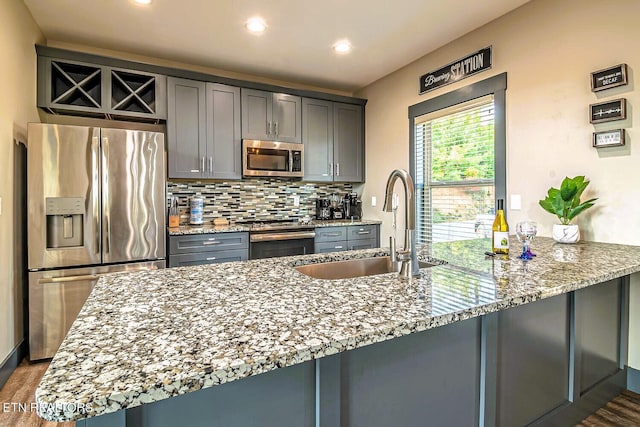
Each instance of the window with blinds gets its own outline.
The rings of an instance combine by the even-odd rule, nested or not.
[[[495,179],[494,126],[494,95],[489,95],[424,115],[415,118],[415,179],[417,212],[416,237],[417,243],[440,242],[489,237],[494,217]]]

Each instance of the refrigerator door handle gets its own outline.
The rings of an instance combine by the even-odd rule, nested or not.
[[[92,179],[92,184],[94,189],[98,189],[100,184],[100,168],[99,149],[100,140],[98,136],[94,136],[92,139],[93,144],[92,149],[93,174]],[[100,204],[98,191],[95,192],[93,203],[94,229],[95,245],[95,253],[99,255],[100,253],[100,215],[99,208]]]
[[[83,275],[79,276],[70,276],[60,277],[46,278],[40,279],[40,283],[56,283],[71,282],[82,281],[97,280],[101,277],[97,275]]]
[[[109,181],[108,174],[103,171],[109,170],[108,160],[109,150],[108,138],[103,136],[102,153],[102,167],[103,175],[102,173],[103,183],[102,190],[103,196],[103,200],[109,200]],[[109,209],[103,209],[103,219],[105,228],[104,239],[105,246],[104,249],[104,254],[108,254],[110,249],[110,218]]]

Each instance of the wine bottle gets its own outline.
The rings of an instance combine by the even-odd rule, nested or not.
[[[509,250],[509,228],[504,211],[504,199],[498,199],[497,204],[496,215],[492,227],[492,252],[499,254],[508,254]]]

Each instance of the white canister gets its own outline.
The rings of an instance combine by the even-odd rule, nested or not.
[[[203,198],[199,197],[192,197],[190,200],[190,225],[203,225]]]

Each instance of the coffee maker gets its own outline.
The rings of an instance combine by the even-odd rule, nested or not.
[[[331,219],[331,214],[330,203],[329,199],[325,198],[317,198],[316,201],[316,212],[315,216],[317,220],[326,220]]]
[[[357,193],[356,192],[352,192],[345,195],[343,201],[344,211],[344,215],[345,219],[362,219],[362,203]]]

